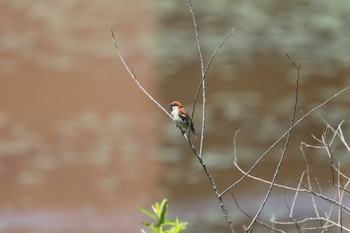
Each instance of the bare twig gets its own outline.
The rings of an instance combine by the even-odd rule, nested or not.
[[[204,74],[207,74],[208,71],[211,66],[212,63],[218,52],[219,52],[226,41],[231,34],[234,33],[235,29],[235,27],[232,27],[223,39],[214,52],[211,57],[207,64],[207,66],[206,66]]]
[[[338,188],[337,192],[338,196],[338,199],[341,204],[338,209],[338,222],[340,225],[340,231],[343,232],[343,213],[342,209],[343,205],[344,191],[339,188]],[[339,173],[337,173],[337,181],[338,187],[340,187],[342,182],[341,181],[341,177]],[[345,188],[347,185],[350,182],[349,179],[346,185],[345,183]],[[340,164],[338,164],[338,170],[340,170]]]
[[[293,215],[294,211],[294,206],[295,208],[297,198],[300,191],[298,190],[300,190],[301,182],[299,182],[298,185],[297,189],[294,196],[291,208],[290,209],[289,217],[293,219],[294,219]],[[304,176],[305,172],[303,172],[300,178],[300,181],[302,181]]]
[[[332,176],[332,181],[334,185],[335,181],[335,176],[333,166],[333,155],[331,151],[331,147],[330,149],[331,144],[329,142],[328,144],[327,135],[327,131],[329,130],[326,130],[322,136],[321,135],[323,145],[327,152],[329,158],[330,168]]]
[[[280,170],[280,168],[285,157],[288,148],[290,137],[292,130],[290,130],[287,135],[286,141],[278,164],[272,179],[271,183],[262,203],[260,207],[247,229],[247,232],[251,230],[256,220],[262,211],[271,193]],[[297,106],[298,102],[299,87],[300,69],[301,67],[300,62],[298,65],[291,59],[287,53],[286,54],[287,56],[292,63],[293,63],[297,70],[296,82],[295,93],[294,107],[293,108],[292,115],[289,128],[292,128],[294,124]]]
[[[136,78],[136,77],[132,69],[128,66],[123,57],[121,53],[117,44],[115,36],[113,30],[111,30],[111,33],[113,38],[113,42],[116,49],[116,51],[124,66],[128,72],[130,76],[137,85],[148,98],[152,101],[162,110],[171,118],[172,118],[169,112],[165,109],[147,92]]]
[[[201,70],[201,78],[200,85],[197,91],[193,105],[192,116],[193,120],[194,112],[200,89],[202,89],[202,115],[201,134],[200,139],[199,154],[196,154],[197,159],[202,166],[210,181],[220,205],[222,211],[229,227],[232,233],[234,233],[234,229],[231,220],[228,215],[228,212],[224,204],[222,197],[220,195],[214,180],[209,170],[204,162],[202,158],[203,156],[204,136],[205,132],[206,120],[206,87],[205,78],[206,70],[204,64],[203,52],[202,45],[199,35],[199,28],[197,25],[196,19],[193,8],[191,0],[188,0],[189,8],[193,23],[195,34],[199,55]],[[217,52],[213,56],[208,65],[209,67],[211,62],[215,56]],[[220,45],[217,51],[220,49],[222,45]],[[225,41],[228,36],[223,40]]]
[[[342,206],[342,208],[350,213],[350,208],[345,206],[341,203],[337,201],[336,200],[324,195],[313,191],[307,188],[306,185],[302,184],[302,185],[304,188],[304,189],[308,190],[308,193],[312,194],[328,202],[337,206]]]
[[[204,137],[206,120],[206,87],[205,83],[206,75],[214,59],[228,38],[234,31],[234,27],[229,31],[221,42],[216,49],[212,55],[206,66],[204,60],[203,47],[200,39],[199,32],[200,27],[197,26],[197,23],[195,15],[193,8],[192,1],[188,0],[189,6],[190,11],[194,28],[196,41],[198,49],[201,69],[201,80],[197,89],[194,100],[192,109],[191,118],[192,119],[193,119],[195,111],[196,105],[199,95],[199,94],[202,89],[202,96],[203,100],[202,107],[202,123],[201,128],[200,147],[199,154],[201,158],[203,154]]]
[[[188,0],[189,8],[192,17],[193,27],[194,25],[195,36],[197,44],[199,55],[201,70],[201,80],[200,85],[202,88],[202,99],[203,103],[202,104],[202,115],[201,134],[200,139],[199,154],[200,158],[202,158],[203,152],[204,138],[206,119],[206,98],[205,77],[205,73],[204,62],[202,44],[199,35],[199,29],[197,25],[196,19],[193,8],[191,0]],[[193,119],[195,105],[198,95],[196,95],[193,107],[192,116]],[[199,91],[196,92],[199,93]]]
[[[295,224],[299,233],[302,233],[301,228],[299,225],[299,224],[295,218],[294,219],[293,213],[292,215],[293,210],[289,209],[288,204],[287,207],[290,213],[289,214],[289,218],[291,218]],[[294,206],[296,199],[297,193],[296,191],[295,199],[293,200],[293,204]]]
[[[300,229],[303,230],[308,230],[319,229],[328,228],[332,226],[335,226],[340,227],[340,223],[339,225],[338,223],[333,221],[326,217],[321,217],[319,218],[306,218],[302,220],[297,221],[298,224],[302,224],[308,222],[312,222],[314,221],[318,223],[318,222],[323,221],[329,223],[330,225],[315,227],[304,227]],[[294,221],[290,222],[286,222],[274,221],[274,223],[284,225],[294,225],[295,223]],[[350,229],[344,227],[342,228],[348,232],[350,232]]]
[[[251,219],[253,218],[246,212],[242,209],[237,200],[232,192],[231,193],[232,197],[238,209],[246,216]],[[281,230],[261,221],[257,220],[258,223],[268,228],[277,232],[285,233],[285,231]]]
[[[337,129],[334,129],[323,117],[319,114],[320,117],[327,126],[329,128],[333,131],[334,135],[337,135],[340,139],[343,144],[347,150],[349,153],[350,151],[350,147],[346,141],[343,134],[341,127],[344,122],[344,120],[339,123]]]
[[[122,62],[122,63],[128,72],[130,76],[137,85],[148,98],[152,101],[162,110],[171,118],[173,118],[172,117],[169,112],[165,109],[153,98],[151,94],[148,93],[145,89],[140,83],[137,79],[135,74],[132,68],[129,67],[126,62],[120,51],[118,46],[116,40],[113,30],[111,30],[111,33],[113,38],[113,42],[116,49],[118,55]],[[184,133],[183,134],[183,135],[189,144],[195,155],[198,156],[198,154],[194,146],[191,142],[189,137]]]
[[[312,109],[304,115],[291,127],[272,144],[258,159],[248,171],[238,180],[228,187],[219,195],[223,195],[233,188],[250,174],[256,167],[265,157],[287,134],[303,121],[310,115],[316,111],[324,106],[332,100],[350,89],[350,86],[343,89],[332,96],[330,97],[326,100]]]
[[[321,195],[322,193],[322,191],[321,186],[317,178],[317,177],[314,172],[310,165],[310,164],[307,158],[306,157],[305,152],[303,148],[304,145],[305,147],[305,143],[302,142],[300,145],[300,148],[301,154],[306,164],[307,168],[306,168],[308,172],[308,175],[312,174],[311,175],[313,176],[313,180],[314,179],[319,190],[318,191]]]
[[[314,195],[310,194],[312,201],[312,202],[316,216],[319,217],[320,217],[319,213],[315,199]],[[312,190],[313,190],[311,181],[310,176],[310,168],[311,167],[307,166],[307,177],[308,185],[311,191]]]
[[[202,74],[202,78],[201,80],[195,96],[193,105],[192,110],[191,118],[193,118],[195,110],[197,99],[198,101],[199,94],[202,89],[203,82],[206,77],[206,75],[214,59],[228,38],[234,31],[235,28],[233,27],[226,35],[219,45],[218,46],[211,57],[205,69],[204,74],[203,76]]]
[[[341,126],[344,121],[342,121],[338,126],[338,132],[337,134],[343,144],[346,148],[349,153],[350,151],[350,147],[346,141],[343,134],[341,127]]]
[[[113,38],[113,42],[116,49],[118,55],[124,66],[132,79],[146,96],[152,101],[162,110],[172,119],[172,117],[170,113],[165,109],[153,98],[151,94],[150,95],[137,79],[135,74],[132,68],[129,67],[126,62],[120,51],[118,46],[116,40],[113,30],[111,30],[111,33]],[[183,135],[191,148],[195,155],[198,156],[198,151],[197,153],[196,149],[192,143],[189,136],[184,133],[183,134]]]
[[[240,130],[239,128],[235,133],[233,142],[234,146],[234,152],[233,156],[234,158],[234,162],[235,164],[239,163],[237,161],[237,150],[236,143],[236,139]]]
[[[259,177],[254,176],[249,173],[245,171],[240,167],[239,167],[237,163],[233,162],[234,166],[244,175],[245,175],[250,178],[259,182],[264,183],[269,185],[273,184],[276,187],[287,190],[291,191],[308,192],[310,192],[306,189],[299,189],[284,185],[279,184],[277,183],[273,183],[270,181],[263,179]]]
[[[191,116],[191,119],[195,118],[194,117],[195,110],[200,91],[205,87],[205,79],[207,72],[209,69],[212,62],[219,51],[229,36],[233,33],[234,29],[233,27],[229,32],[224,38],[215,51],[209,61],[203,73],[203,68],[202,71],[202,77],[194,99]],[[202,121],[201,140],[200,145],[200,149],[204,148],[203,147],[204,139],[205,125],[205,121]],[[201,66],[204,65],[202,50],[201,49],[202,47],[198,36],[197,44],[199,49]],[[203,95],[203,113],[202,117],[205,117],[205,106],[204,106],[206,102],[205,99],[205,93]],[[196,22],[194,14],[192,15],[194,27],[196,28]],[[192,5],[190,0],[190,5],[191,13],[193,13]],[[202,159],[203,151],[203,150],[200,150],[200,156]],[[196,31],[196,39],[197,37],[199,28]],[[206,92],[204,88],[203,92]]]

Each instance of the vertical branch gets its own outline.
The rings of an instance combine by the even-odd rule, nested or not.
[[[340,226],[340,232],[343,232],[343,210],[342,205],[343,207],[343,202],[344,190],[343,192],[340,188],[342,185],[340,174],[338,171],[337,175],[337,179],[338,189],[337,188],[338,199],[340,203],[339,209],[338,212],[338,223]],[[340,164],[338,164],[338,169],[340,172]]]
[[[234,155],[233,153],[234,160],[234,164],[238,164],[237,157],[237,152],[236,139],[240,130],[239,128],[235,133],[233,142],[234,146]]]
[[[295,206],[296,204],[297,199],[301,185],[301,183],[303,179],[305,172],[306,171],[304,171],[301,176],[298,183],[297,190],[296,189],[295,193],[292,203],[291,208],[288,208],[289,210],[289,219],[290,217],[296,226],[299,233],[300,232],[301,233],[301,227],[300,227],[298,222],[297,221],[294,217],[293,215]],[[286,206],[288,207],[288,205]]]
[[[228,215],[228,213],[223,201],[223,199],[220,195],[214,180],[209,170],[204,162],[202,158],[203,154],[204,137],[206,122],[206,84],[205,79],[206,71],[204,63],[203,53],[203,49],[201,41],[199,35],[199,29],[197,25],[196,19],[193,8],[192,1],[188,0],[189,8],[193,23],[195,34],[196,41],[198,49],[200,63],[201,69],[201,78],[200,85],[197,91],[194,102],[192,113],[192,120],[193,118],[194,112],[199,93],[202,88],[202,119],[201,130],[200,143],[199,152],[196,156],[199,162],[202,166],[213,187],[214,191],[225,218],[232,233],[234,233],[233,225]],[[227,35],[222,43],[212,57],[211,61],[208,64],[209,67],[211,62],[229,35]]]
[[[338,129],[339,129],[337,136],[338,135],[343,144],[346,148],[349,153],[350,151],[350,147],[346,141],[343,134],[341,127],[341,126],[344,121],[343,121],[338,125]]]
[[[205,172],[211,183],[215,193],[216,197],[218,198],[219,204],[223,213],[227,223],[229,227],[231,232],[233,233],[236,231],[234,231],[231,219],[229,217],[228,212],[225,205],[224,204],[223,199],[219,194],[215,181],[206,165],[202,159],[201,157],[197,156],[197,158],[202,166]]]
[[[234,31],[234,26],[226,35],[219,45],[218,46],[211,57],[205,69],[204,74],[203,76],[202,74],[202,78],[197,89],[194,100],[192,110],[191,119],[193,119],[195,111],[196,103],[199,96],[199,94],[202,89],[203,82],[210,67],[214,59],[224,44],[228,38]]]
[[[307,171],[313,176],[314,181],[315,181],[318,188],[318,191],[321,195],[322,193],[322,191],[320,183],[317,178],[317,177],[313,171],[313,170],[306,156],[305,152],[303,148],[306,144],[302,142],[299,149],[300,149],[301,153],[302,156],[304,161],[305,161],[307,167]]]
[[[315,213],[318,218],[320,218],[319,212],[317,206],[314,195],[312,193],[310,194],[312,201]],[[313,191],[313,190],[310,177],[311,176],[310,171],[310,169],[308,165],[307,168],[307,177],[308,185],[310,190]]]
[[[191,14],[194,28],[197,45],[198,49],[200,62],[201,70],[201,77],[202,97],[203,101],[202,106],[202,116],[201,133],[200,140],[199,155],[202,159],[203,149],[204,138],[206,119],[206,94],[205,75],[204,60],[203,55],[202,44],[199,35],[199,29],[197,25],[196,18],[193,10],[192,1],[188,0],[190,12]]]
[[[280,170],[281,166],[286,154],[288,148],[290,137],[292,131],[289,131],[287,135],[285,144],[278,164],[272,179],[271,183],[262,203],[257,213],[256,214],[248,227],[247,231],[251,230],[255,222],[261,213],[271,193]],[[300,70],[301,67],[299,62],[298,66],[291,58],[290,58],[288,54],[286,54],[289,59],[293,64],[297,70],[296,82],[295,93],[295,97],[292,115],[289,128],[293,128],[295,119],[296,111],[298,103],[299,86]]]
[[[329,158],[330,168],[332,176],[332,183],[335,184],[335,176],[333,166],[333,155],[331,151],[331,147],[330,149],[331,144],[329,143],[328,142],[327,137],[328,127],[321,137],[322,138],[322,142],[324,146],[324,147],[326,150]]]
[[[290,210],[289,217],[292,218],[293,218],[294,209],[296,202],[299,192],[301,185],[305,172],[303,172],[300,178],[298,183],[297,190],[295,193],[292,204]]]

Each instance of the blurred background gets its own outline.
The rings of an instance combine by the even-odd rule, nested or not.
[[[192,23],[187,1],[141,1],[117,0],[93,1],[71,0],[53,1],[35,0],[0,0],[0,232],[70,233],[87,232],[141,232],[142,222],[150,220],[138,212],[138,207],[148,208],[156,201],[168,198],[171,217],[179,216],[180,220],[189,221],[187,232],[228,232],[227,226],[206,176],[181,135],[169,118],[142,93],[130,78],[115,52],[110,30],[113,29],[124,57],[146,89],[165,107],[173,100],[181,100],[190,111],[200,78],[200,67]],[[204,158],[215,179],[220,190],[235,182],[241,175],[233,166],[233,137],[238,128],[237,146],[238,162],[246,169],[278,138],[289,128],[294,100],[296,70],[286,56],[286,52],[297,62],[302,62],[297,119],[340,90],[350,85],[350,57],[348,49],[350,34],[350,4],[345,1],[292,1],[262,0],[258,2],[245,0],[229,1],[194,0],[193,3],[199,26],[206,62],[230,29],[235,26],[235,31],[229,38],[212,64],[207,80],[207,124]],[[305,167],[299,149],[301,141],[316,144],[311,134],[320,137],[325,128],[322,117],[335,127],[344,119],[343,129],[345,137],[349,136],[350,94],[346,92],[301,123],[293,133],[288,153],[278,182],[293,185]],[[242,207],[253,215],[259,207],[268,187],[250,180],[246,180],[232,191]],[[278,219],[285,218],[292,193],[277,190],[263,212],[261,218],[274,216]],[[327,184],[330,174],[328,158],[323,150],[308,150],[307,155],[322,183]],[[253,174],[267,179],[271,179],[283,145],[279,143]],[[238,232],[249,221],[235,206],[232,196],[229,192],[224,198]],[[335,149],[336,158],[345,168],[349,163],[349,154],[340,146]],[[313,215],[312,209],[302,202],[298,210],[301,217]],[[201,112],[198,104],[194,121],[199,136]]]

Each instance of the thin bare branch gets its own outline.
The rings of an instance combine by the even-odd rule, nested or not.
[[[300,190],[301,182],[299,182],[298,185],[297,189],[294,196],[291,208],[290,207],[290,212],[289,217],[294,219],[293,215],[294,211],[294,209],[298,195],[300,191],[298,190]],[[303,172],[300,178],[300,181],[302,181],[304,176],[305,172]]]
[[[242,209],[237,200],[232,192],[231,193],[232,197],[238,209],[246,216],[251,219],[253,218],[246,212]],[[269,225],[270,224],[265,223],[261,221],[257,220],[258,223],[268,228],[277,232],[286,233],[282,230],[281,230]]]
[[[298,221],[294,218],[292,212],[293,214],[293,210],[291,208],[290,210],[287,204],[287,207],[290,213],[289,214],[289,218],[291,218],[295,224],[299,233],[302,233],[301,228],[299,225]],[[296,198],[297,195],[295,195],[295,197],[293,201],[293,205],[295,204]],[[295,193],[297,194],[297,192]]]
[[[333,199],[329,197],[313,191],[308,189],[304,184],[301,185],[305,188],[304,189],[308,190],[309,193],[314,195],[328,202],[337,206],[342,206],[344,210],[348,211],[349,212],[350,212],[350,208],[343,205],[334,199]]]
[[[204,140],[205,127],[206,121],[206,95],[205,74],[204,62],[203,53],[203,49],[201,41],[199,35],[199,29],[197,25],[195,14],[193,8],[192,1],[188,0],[189,8],[194,28],[196,41],[198,49],[199,56],[201,69],[201,80],[200,85],[202,88],[202,102],[203,100],[202,107],[202,118],[201,131],[200,142],[199,151],[199,155],[202,159],[203,152]],[[197,94],[194,101],[194,102],[192,114],[192,119],[194,114],[194,110],[198,96]],[[199,93],[199,91],[196,92]]]
[[[341,126],[344,121],[342,121],[338,126],[338,131],[337,135],[338,135],[341,141],[346,148],[349,153],[350,151],[350,147],[346,141],[344,137],[343,132]]]
[[[310,192],[306,189],[302,189],[294,188],[289,186],[283,185],[277,183],[273,183],[270,181],[263,179],[259,177],[254,176],[249,173],[248,173],[245,171],[240,167],[239,167],[237,163],[233,162],[234,166],[244,175],[252,179],[260,182],[263,183],[270,185],[272,184],[276,187],[287,190],[291,191],[308,192]]]
[[[329,159],[330,167],[332,178],[333,185],[335,182],[335,176],[333,166],[333,155],[331,151],[330,144],[329,144],[327,139],[327,135],[328,127],[321,137],[322,138],[322,142],[324,146],[325,150],[326,149]]]
[[[302,220],[296,222],[299,224],[300,224],[308,222],[318,222],[323,221],[331,224],[331,225],[315,227],[303,227],[302,230],[308,230],[319,229],[328,228],[332,226],[335,226],[340,227],[340,224],[329,219],[324,217],[320,217],[322,218],[306,218]],[[293,225],[295,224],[294,220],[293,222],[288,222],[274,221],[274,223],[282,225]],[[344,227],[342,228],[348,232],[350,232],[350,229]]]
[[[223,39],[214,52],[208,62],[206,66],[204,74],[207,74],[208,71],[211,66],[212,63],[214,59],[223,46],[230,35],[235,32],[235,27],[232,27]]]
[[[201,77],[200,86],[202,89],[202,115],[201,134],[200,139],[199,154],[196,154],[197,159],[202,166],[210,181],[220,205],[222,211],[229,227],[232,233],[234,233],[234,229],[232,223],[225,205],[224,204],[223,199],[220,195],[214,180],[209,170],[203,160],[202,161],[203,154],[204,138],[206,122],[206,90],[205,75],[205,71],[203,53],[202,44],[199,35],[199,28],[197,25],[196,19],[191,0],[188,0],[189,8],[192,18],[195,34],[198,50],[200,62],[201,70]],[[200,92],[200,88],[199,88],[195,97],[192,113],[192,119],[193,119],[195,107],[199,92]]]
[[[303,147],[304,146],[306,145],[302,142],[300,146],[300,148],[301,154],[306,164],[308,173],[309,173],[309,175],[311,174],[319,190],[318,191],[321,195],[322,193],[322,191],[321,186],[308,160],[306,157]]]
[[[204,73],[202,73],[202,77],[196,92],[193,104],[191,116],[191,119],[193,119],[195,111],[196,105],[199,96],[200,90],[201,92],[203,85],[204,80],[205,82],[206,75],[214,59],[228,38],[234,31],[234,26],[226,35],[219,45],[218,46],[213,54],[210,59],[204,71]],[[201,63],[202,61],[204,66],[204,62],[202,59],[201,61]],[[200,46],[201,49],[201,44],[199,44]],[[201,56],[200,58],[202,58]],[[197,44],[198,46],[198,43]]]
[[[310,194],[312,201],[312,202],[316,216],[319,217],[320,217],[319,213],[315,199],[314,195]],[[310,176],[311,176],[310,173],[310,166],[307,166],[307,177],[308,185],[310,190],[313,190],[311,181]]]
[[[148,98],[152,101],[162,110],[171,118],[172,118],[169,112],[160,105],[144,88],[136,78],[136,77],[133,71],[127,64],[125,61],[125,60],[121,53],[117,44],[115,36],[113,30],[111,30],[111,33],[113,38],[113,42],[116,49],[116,51],[122,63],[128,72],[130,76],[137,85]]]
[[[332,96],[330,97],[326,100],[312,109],[304,115],[291,127],[266,150],[258,159],[248,171],[238,180],[224,190],[220,195],[222,196],[234,187],[244,179],[256,168],[257,164],[259,164],[279,142],[292,130],[303,121],[310,115],[327,104],[332,100],[350,89],[350,86],[343,89]]]
[[[290,130],[287,135],[286,140],[279,162],[277,166],[274,174],[269,188],[259,209],[248,227],[248,231],[252,229],[254,223],[262,211],[271,193],[278,175],[282,164],[284,160],[288,147],[292,130]],[[292,128],[294,124],[297,106],[298,105],[299,85],[300,71],[301,67],[300,62],[297,66],[295,63],[289,56],[290,55],[286,54],[289,59],[295,66],[297,70],[295,89],[295,97],[290,124],[289,128]]]
[[[197,26],[197,23],[195,14],[193,8],[192,1],[188,0],[188,2],[194,28],[197,47],[198,49],[200,63],[201,69],[201,80],[197,89],[194,100],[192,109],[191,118],[192,119],[193,119],[195,111],[196,105],[199,95],[200,91],[202,91],[202,121],[201,128],[200,145],[199,154],[201,158],[203,154],[204,137],[205,131],[206,117],[206,85],[205,81],[206,77],[206,74],[210,67],[214,59],[228,38],[234,31],[234,27],[230,30],[216,49],[206,66],[204,60],[203,47],[200,39],[199,32],[200,27]]]
[[[237,164],[238,164],[237,159],[237,152],[236,139],[240,130],[239,128],[235,133],[233,141],[234,147],[234,152],[233,156],[234,158],[234,163]]]

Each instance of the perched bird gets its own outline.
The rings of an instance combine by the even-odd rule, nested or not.
[[[196,137],[195,131],[191,118],[184,108],[183,109],[183,105],[178,101],[174,101],[168,105],[171,111],[171,114],[176,125],[180,129],[183,134],[189,129],[194,135]]]

